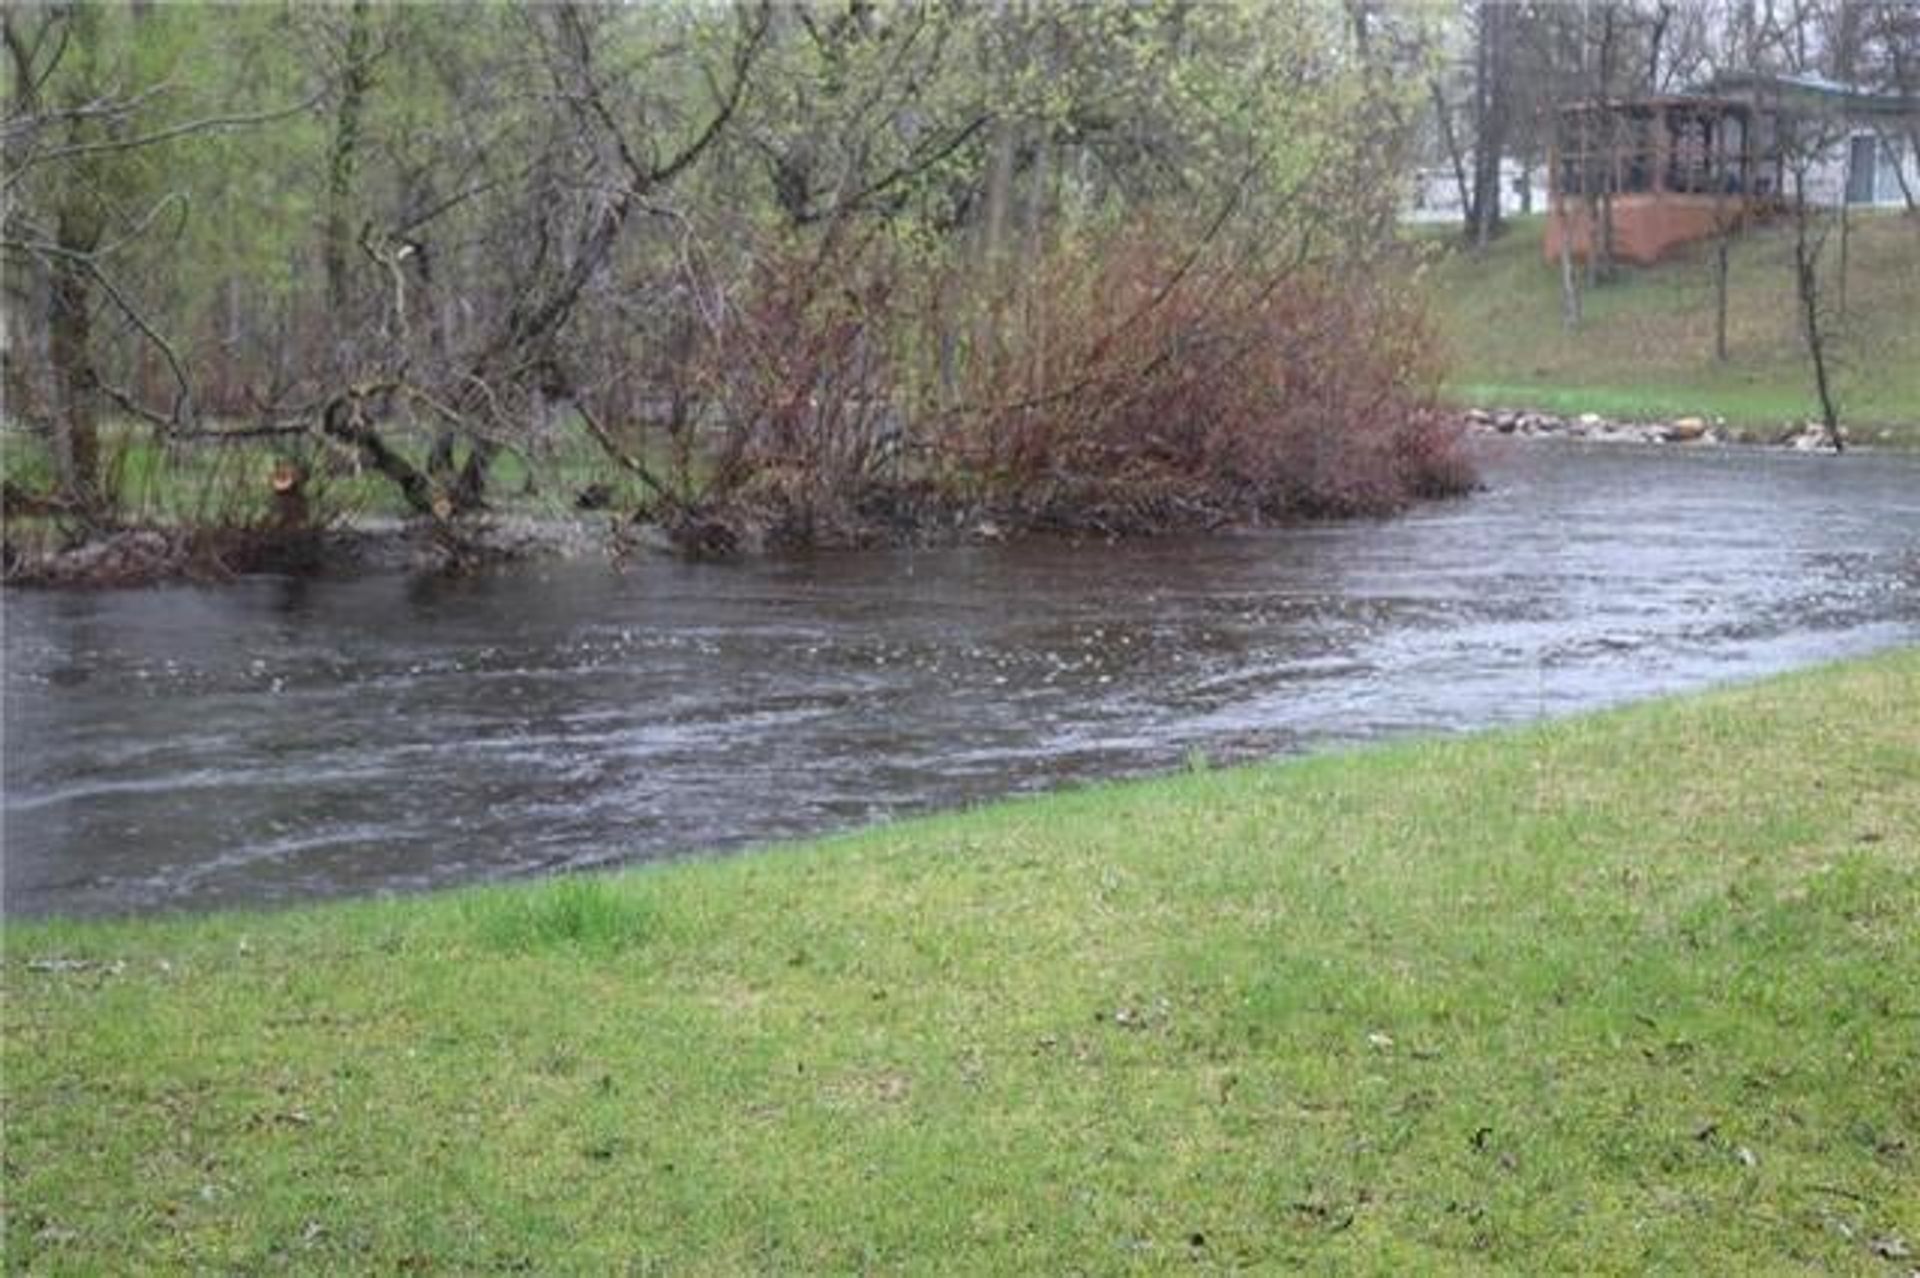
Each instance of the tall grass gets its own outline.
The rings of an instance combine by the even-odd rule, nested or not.
[[[475,935],[493,952],[522,955],[563,949],[604,956],[645,942],[650,930],[650,906],[640,881],[584,874],[568,874],[537,892],[486,892],[470,895],[465,907]]]

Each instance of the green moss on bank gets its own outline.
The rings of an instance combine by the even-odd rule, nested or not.
[[[123,924],[11,924],[5,954],[6,1258],[9,1268],[73,1272],[286,1268],[315,1272],[1125,1271],[1189,1265],[1353,1271],[1895,1272],[1883,1256],[1920,1240],[1920,650],[1743,688],[1510,732],[1068,793],[727,860],[387,902]]]
[[[1653,268],[1623,268],[1617,280],[1585,294],[1584,325],[1574,334],[1562,329],[1559,272],[1542,258],[1543,218],[1523,219],[1482,255],[1450,248],[1434,268],[1432,298],[1453,363],[1449,392],[1462,403],[1643,419],[1715,414],[1763,438],[1819,415],[1796,315],[1790,227],[1764,227],[1736,240],[1730,264],[1729,361],[1721,365],[1713,358],[1714,290],[1709,248],[1698,245]],[[1846,315],[1840,326],[1838,382],[1844,418],[1859,438],[1920,447],[1920,224],[1897,213],[1856,213],[1848,247]],[[1829,268],[1838,267],[1837,231],[1827,247]]]

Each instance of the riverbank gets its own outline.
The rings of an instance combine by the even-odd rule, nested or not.
[[[674,528],[637,513],[567,510],[550,503],[510,503],[500,511],[440,520],[381,513],[345,517],[318,528],[284,530],[261,524],[233,528],[164,522],[60,538],[49,531],[5,542],[3,584],[41,588],[136,587],[170,581],[218,582],[263,573],[297,576],[390,572],[455,575],[490,566],[543,560],[617,558],[652,552],[698,558],[753,556],[811,548],[923,548],[991,544],[1025,536],[1110,540],[1243,531],[1264,526],[1260,519],[1194,501],[1153,508],[1144,516],[1113,508],[1079,524],[1046,510],[985,503],[948,505],[909,512],[870,511],[866,523],[843,528],[820,547],[783,537],[779,515]],[[1768,435],[1715,418],[1635,419],[1505,408],[1474,408],[1447,415],[1445,428],[1459,437],[1488,436],[1601,444],[1766,447],[1804,452],[1833,451],[1824,429],[1810,423]],[[1425,500],[1446,500],[1467,494],[1479,480],[1468,455],[1446,488]],[[1862,442],[1853,430],[1842,430],[1848,448]],[[1880,447],[1882,432],[1868,432],[1866,447]]]
[[[1297,495],[1274,496],[1285,484],[1275,479],[1236,493],[1218,491],[1198,478],[1140,473],[1113,482],[1052,477],[1021,492],[994,494],[897,477],[879,479],[829,510],[770,483],[719,501],[650,500],[629,490],[618,504],[608,484],[595,481],[573,493],[507,496],[483,512],[410,516],[387,507],[357,508],[289,524],[255,512],[206,519],[178,513],[172,502],[95,527],[38,513],[12,519],[0,532],[0,584],[34,587],[133,587],[169,581],[217,582],[262,573],[302,576],[378,571],[454,574],[506,563],[573,558],[617,559],[651,551],[691,559],[721,559],[840,550],[934,548],[1052,537],[1105,542],[1385,517],[1473,492],[1479,480],[1463,446],[1470,422],[1430,410],[1398,434],[1404,456],[1346,486],[1302,477]]]
[[[1452,231],[1429,275],[1433,311],[1451,357],[1448,397],[1462,407],[1521,409],[1575,419],[1586,413],[1621,422],[1662,423],[1693,417],[1717,424],[1730,435],[1768,443],[1820,416],[1796,319],[1791,228],[1762,227],[1734,241],[1729,276],[1728,359],[1714,359],[1714,282],[1710,246],[1692,246],[1653,268],[1623,268],[1616,280],[1585,294],[1583,324],[1571,334],[1562,327],[1559,273],[1541,257],[1542,217],[1516,219],[1509,232],[1480,254],[1459,247]],[[1841,417],[1855,443],[1920,449],[1920,232],[1920,227],[1900,213],[1857,213],[1850,229],[1838,390]],[[1832,303],[1839,310],[1838,233],[1827,244]]]
[[[645,532],[609,517],[577,517],[546,512],[480,516],[446,521],[375,516],[319,528],[287,530],[259,527],[144,526],[101,531],[72,542],[43,538],[6,548],[4,584],[45,588],[139,587],[170,581],[219,582],[262,573],[296,576],[374,572],[459,573],[490,565],[569,558],[617,557],[641,542]]]
[[[1731,690],[1509,732],[1073,792],[718,862],[348,906],[112,925],[10,924],[5,965],[7,1267],[389,1269],[1130,1269],[1171,1265],[1752,1271],[1796,1264],[1857,1273],[1903,1272],[1920,1240],[1920,954],[1910,927],[1920,907],[1920,650]]]

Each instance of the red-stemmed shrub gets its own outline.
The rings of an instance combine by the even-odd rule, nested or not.
[[[1143,228],[1117,234],[1091,252],[1056,254],[1028,284],[1026,305],[1006,308],[1011,330],[998,333],[995,354],[976,363],[971,402],[953,411],[943,445],[998,503],[1043,525],[1150,529],[1171,524],[1376,514],[1471,485],[1456,436],[1434,407],[1437,368],[1430,333],[1416,304],[1375,264],[1287,263],[1261,270],[1257,258],[1172,248],[1177,239]]]
[[[1005,527],[1117,533],[1390,513],[1414,500],[1459,492],[1473,483],[1456,431],[1436,408],[1437,362],[1424,314],[1387,261],[1297,258],[1276,262],[1257,252],[1139,225],[1071,246],[1056,246],[1019,265],[973,264],[944,275],[911,275],[885,240],[840,238],[762,249],[750,286],[709,331],[695,362],[714,420],[707,425],[710,464],[699,516],[774,545],[857,541],[954,526],[977,514]]]

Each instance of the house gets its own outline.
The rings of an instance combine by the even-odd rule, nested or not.
[[[1715,235],[1776,209],[1803,187],[1808,201],[1825,206],[1902,205],[1920,194],[1920,159],[1915,143],[1920,100],[1871,92],[1818,77],[1744,73],[1720,77],[1698,93],[1566,105],[1558,112],[1549,177],[1549,216],[1544,249],[1548,261],[1559,259],[1563,245],[1578,259],[1590,252],[1595,214],[1611,219],[1613,256],[1623,261],[1651,264],[1681,244]]]
[[[1462,223],[1467,216],[1460,192],[1461,175],[1449,165],[1429,165],[1415,170],[1411,176],[1408,197],[1401,214],[1402,220],[1413,223]],[[1523,216],[1545,209],[1549,203],[1544,169],[1537,162],[1528,164],[1506,156],[1500,166],[1501,216]]]

